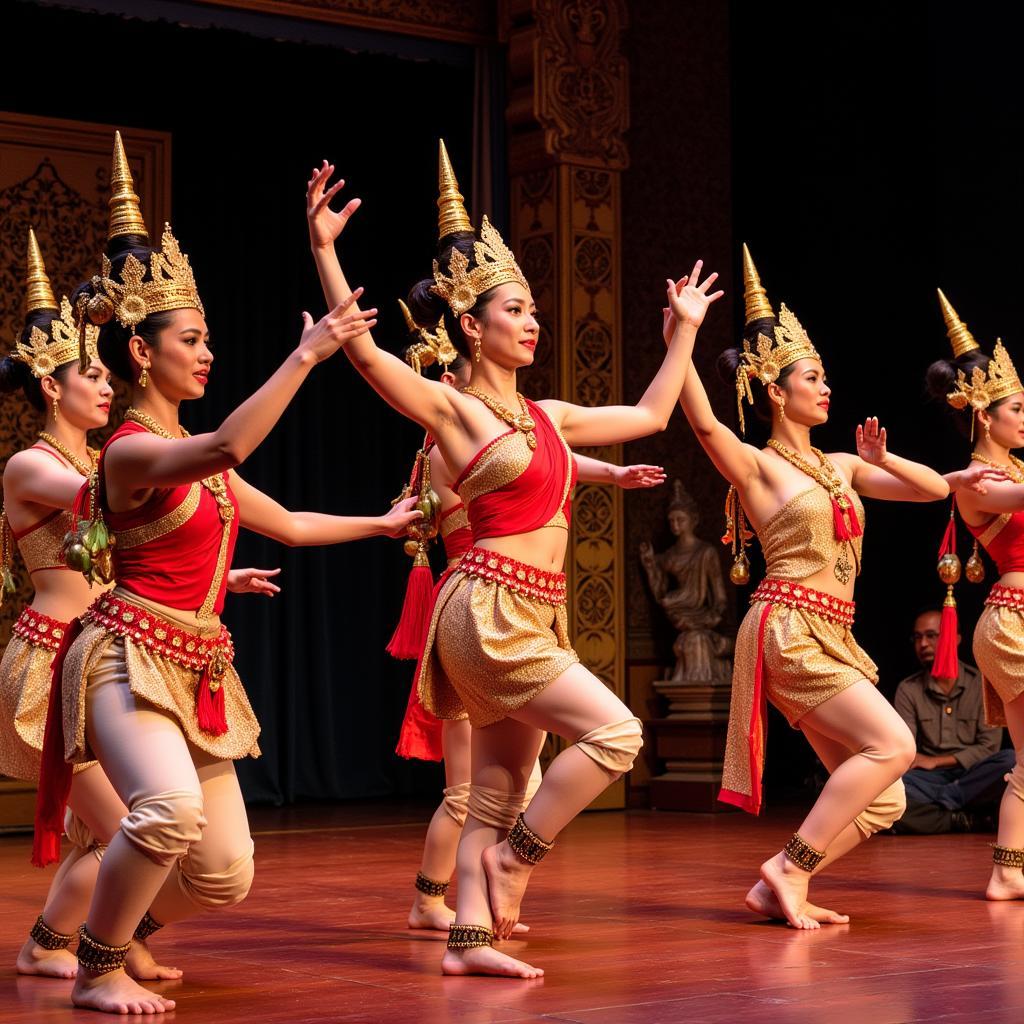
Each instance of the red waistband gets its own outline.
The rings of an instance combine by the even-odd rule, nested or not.
[[[1024,589],[995,583],[985,601],[985,605],[1004,607],[1024,611]]]
[[[562,572],[549,572],[486,549],[473,547],[465,552],[455,571],[487,580],[540,602],[552,605],[564,605],[566,600],[566,575]]]
[[[32,645],[56,652],[59,648],[69,624],[42,614],[30,608],[25,608],[12,627],[12,633]]]
[[[751,603],[762,602],[780,604],[808,611],[831,622],[850,627],[854,623],[855,602],[846,601],[794,582],[768,577],[761,582],[751,597]]]
[[[209,666],[211,675],[218,688],[220,678],[233,659],[234,651],[231,635],[223,623],[217,636],[205,638],[175,625],[144,608],[108,593],[98,598],[81,619],[85,622],[95,622],[109,632],[145,645],[157,655],[196,672],[202,672]]]

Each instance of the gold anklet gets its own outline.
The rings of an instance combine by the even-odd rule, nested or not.
[[[523,860],[532,865],[538,864],[553,847],[555,843],[544,841],[526,825],[523,815],[520,812],[515,824],[508,834],[507,841],[511,849]]]
[[[131,945],[130,941],[122,945],[113,946],[102,943],[91,936],[84,924],[79,928],[79,943],[76,955],[81,966],[97,974],[106,974],[123,968]]]
[[[991,843],[993,851],[993,863],[1000,866],[1022,869],[1024,866],[1024,849],[1011,848]]]
[[[164,926],[154,919],[148,910],[134,932],[133,939],[141,941],[145,941],[155,932]]]
[[[463,925],[453,924],[450,929],[447,945],[448,949],[469,949],[489,946],[493,944],[494,933],[489,927],[475,925]]]
[[[74,933],[68,934],[60,933],[50,928],[45,922],[41,913],[30,931],[30,938],[38,945],[46,950],[53,951],[67,948],[74,937]]]
[[[825,853],[817,850],[808,844],[798,833],[794,834],[784,848],[785,855],[799,868],[809,873],[814,871],[825,857]]]
[[[418,871],[415,882],[415,888],[420,892],[433,897],[443,896],[448,892],[450,881],[440,882],[429,878],[421,872]]]

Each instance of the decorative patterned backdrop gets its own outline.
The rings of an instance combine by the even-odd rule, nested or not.
[[[523,380],[524,389],[533,397],[559,397],[591,406],[620,401],[620,265],[621,261],[620,178],[628,159],[622,134],[628,124],[627,65],[618,48],[625,21],[623,0],[537,0],[508,5],[502,28],[509,46],[510,100],[511,239],[532,288],[543,323],[537,361]],[[579,485],[576,494],[570,555],[567,566],[574,644],[584,663],[620,696],[624,696],[625,615],[623,589],[621,492],[607,487]],[[598,802],[602,806],[623,806],[624,786],[618,783]],[[620,462],[621,445],[591,451],[597,457]],[[549,740],[548,756],[557,750],[561,741]]]
[[[34,227],[56,296],[71,292],[81,280],[96,272],[106,233],[109,171],[114,128],[110,126],[0,113],[0,352],[7,353],[23,324],[24,272],[28,227]],[[146,219],[151,228],[169,216],[170,166],[170,137],[166,133],[134,131],[122,134]],[[41,426],[40,417],[20,395],[9,395],[0,405],[0,468],[11,454],[33,442]],[[19,591],[0,608],[0,646],[5,645],[14,619],[31,595],[31,585],[19,559],[14,568]]]

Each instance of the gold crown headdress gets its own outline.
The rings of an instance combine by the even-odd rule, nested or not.
[[[745,338],[736,377],[737,406],[741,432],[745,432],[743,401],[754,404],[749,380],[757,377],[765,386],[776,381],[784,368],[801,358],[813,358],[820,361],[820,356],[796,316],[783,303],[776,318],[748,248],[744,242],[743,249],[743,264],[745,312],[745,327],[760,319],[775,318],[776,322],[771,336],[759,332],[755,341],[756,352]]]
[[[111,263],[107,254],[102,257],[101,273],[92,282],[97,294],[87,303],[85,313],[94,324],[102,324],[115,317],[124,328],[133,329],[147,316],[153,313],[184,308],[193,308],[205,313],[187,255],[182,252],[169,224],[165,224],[160,249],[152,251],[148,272],[145,264],[130,253],[125,260],[117,280],[111,276]],[[136,235],[149,238],[120,135],[116,131],[113,153],[108,241],[124,235]]]
[[[404,300],[398,299],[409,333],[417,339],[406,350],[405,359],[419,375],[423,369],[437,363],[441,365],[445,371],[458,358],[458,354],[446,330],[443,317],[439,320],[432,333],[417,324]]]
[[[1024,390],[1018,374],[1001,340],[997,340],[986,370],[975,367],[969,380],[962,370],[958,371],[954,389],[947,397],[949,404],[960,411],[969,405],[976,411],[985,409],[995,402]],[[940,288],[938,294],[944,321],[955,358],[981,348]]]
[[[59,305],[56,301],[34,231],[30,227],[28,238],[25,315],[38,311],[60,313],[50,323],[50,334],[36,326],[32,326],[27,343],[20,341],[16,342],[12,357],[27,364],[35,378],[40,379],[52,373],[58,367],[79,358],[79,332],[69,300],[63,296]],[[98,329],[91,326],[86,333],[86,352],[90,360],[96,358]]]
[[[498,285],[516,282],[529,290],[529,285],[512,252],[485,215],[482,220],[479,240],[474,242],[473,255],[475,266],[470,270],[468,257],[458,249],[451,250],[447,275],[443,274],[436,259],[433,263],[434,285],[431,290],[447,302],[456,317],[473,307],[479,295]],[[456,232],[472,232],[473,228],[465,207],[443,140],[439,143],[439,196],[437,202],[439,213],[439,239]]]

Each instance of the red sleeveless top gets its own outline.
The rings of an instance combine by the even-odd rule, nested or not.
[[[222,474],[227,497],[234,511],[226,539],[217,500],[208,488],[200,482],[155,491],[144,505],[126,512],[112,512],[104,505],[105,520],[117,539],[113,554],[115,577],[119,585],[142,597],[177,609],[197,611],[207,605],[207,612],[219,615],[224,605],[228,574],[238,533],[238,505],[230,488],[227,474]],[[129,434],[146,432],[145,426],[127,420],[109,439],[101,454],[100,477],[103,481],[103,459],[109,446]]]
[[[1011,513],[1006,513],[993,517],[987,524],[977,527],[967,523],[968,530],[979,542],[995,561],[1000,575],[1012,572],[1024,571],[1024,510]]]
[[[535,423],[536,449],[531,449],[522,430],[512,429],[494,439],[476,454],[457,479],[453,487],[463,500],[468,517],[473,541],[531,532],[546,526],[569,528],[572,492],[577,480],[577,467],[571,451],[555,425],[539,405],[527,400],[528,410]]]

